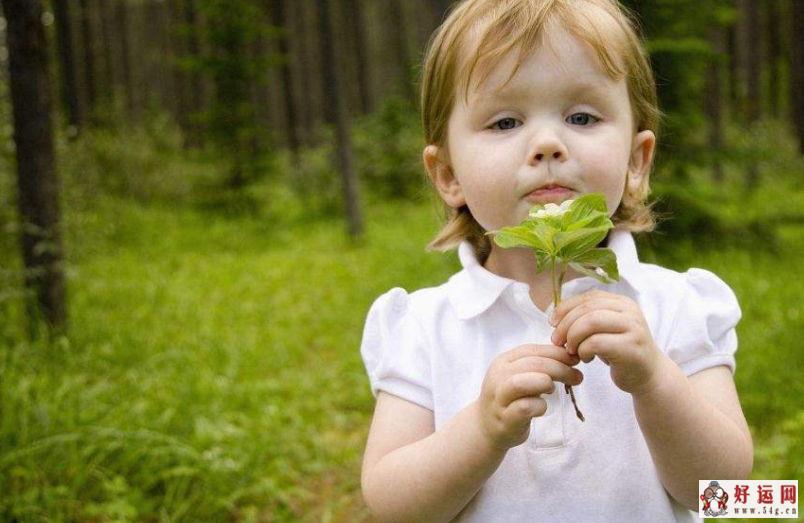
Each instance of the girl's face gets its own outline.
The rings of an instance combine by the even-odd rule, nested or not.
[[[459,92],[448,123],[448,147],[446,159],[436,146],[427,146],[424,155],[425,163],[445,202],[456,208],[466,204],[474,217],[487,231],[520,223],[534,204],[557,203],[585,193],[604,193],[610,215],[615,212],[622,198],[629,169],[629,183],[637,187],[650,164],[656,137],[649,130],[634,135],[628,91],[624,80],[613,81],[599,65],[591,47],[561,28],[549,32],[548,42],[530,54],[510,82],[500,91],[515,62],[512,53],[497,65],[482,85],[471,88],[466,104]]]

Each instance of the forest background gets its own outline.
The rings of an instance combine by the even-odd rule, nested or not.
[[[392,286],[414,289],[441,283],[459,267],[455,255],[424,252],[443,217],[423,174],[417,90],[422,53],[431,34],[450,8],[447,0],[0,0],[0,315],[0,519],[108,521],[367,521],[359,489],[360,461],[374,402],[358,352],[362,327],[370,302]],[[652,187],[661,222],[657,232],[639,240],[640,258],[679,270],[694,266],[715,271],[735,290],[742,307],[736,382],[756,446],[754,479],[799,479],[802,467],[801,293],[803,147],[802,26],[804,2],[797,0],[629,0],[646,36],[665,115]]]

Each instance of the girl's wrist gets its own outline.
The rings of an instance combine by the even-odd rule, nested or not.
[[[668,381],[672,381],[674,376],[674,369],[671,367],[678,367],[664,354],[659,352],[654,369],[643,383],[630,392],[635,401],[649,398],[661,393],[666,387]]]
[[[509,448],[497,443],[486,428],[482,409],[479,399],[469,405],[469,417],[475,430],[473,432],[477,437],[479,450],[483,455],[487,455],[491,457],[503,457]]]

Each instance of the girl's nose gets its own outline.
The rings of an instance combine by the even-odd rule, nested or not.
[[[552,157],[557,159],[561,158],[562,154],[560,151],[556,151],[552,153]],[[535,157],[536,160],[542,160],[545,154],[541,153],[537,153]]]
[[[529,164],[534,165],[546,159],[553,159],[561,161],[566,161],[568,152],[563,144],[555,135],[545,136],[540,137],[535,140],[529,156]]]

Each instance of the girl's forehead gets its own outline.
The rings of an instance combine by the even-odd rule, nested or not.
[[[521,64],[532,54],[541,52],[554,58],[557,67],[561,67],[568,55],[581,49],[587,59],[612,80],[623,78],[626,72],[624,56],[627,52],[626,36],[618,21],[599,7],[590,5],[583,8],[583,12],[571,10],[549,16],[531,31],[520,31],[515,35],[510,34],[494,20],[478,20],[471,24],[459,39],[458,63],[455,85],[465,98],[470,90],[476,90],[485,83],[487,78],[507,68],[504,72],[503,85],[517,73]]]
[[[608,73],[590,44],[565,29],[558,27],[544,33],[539,41],[527,48],[521,47],[513,47],[500,59],[479,60],[470,77],[465,79],[470,96],[483,96],[496,94],[502,91],[515,92],[524,88],[534,81],[558,82],[569,79],[576,83],[596,83],[614,85],[622,76],[614,76]]]

